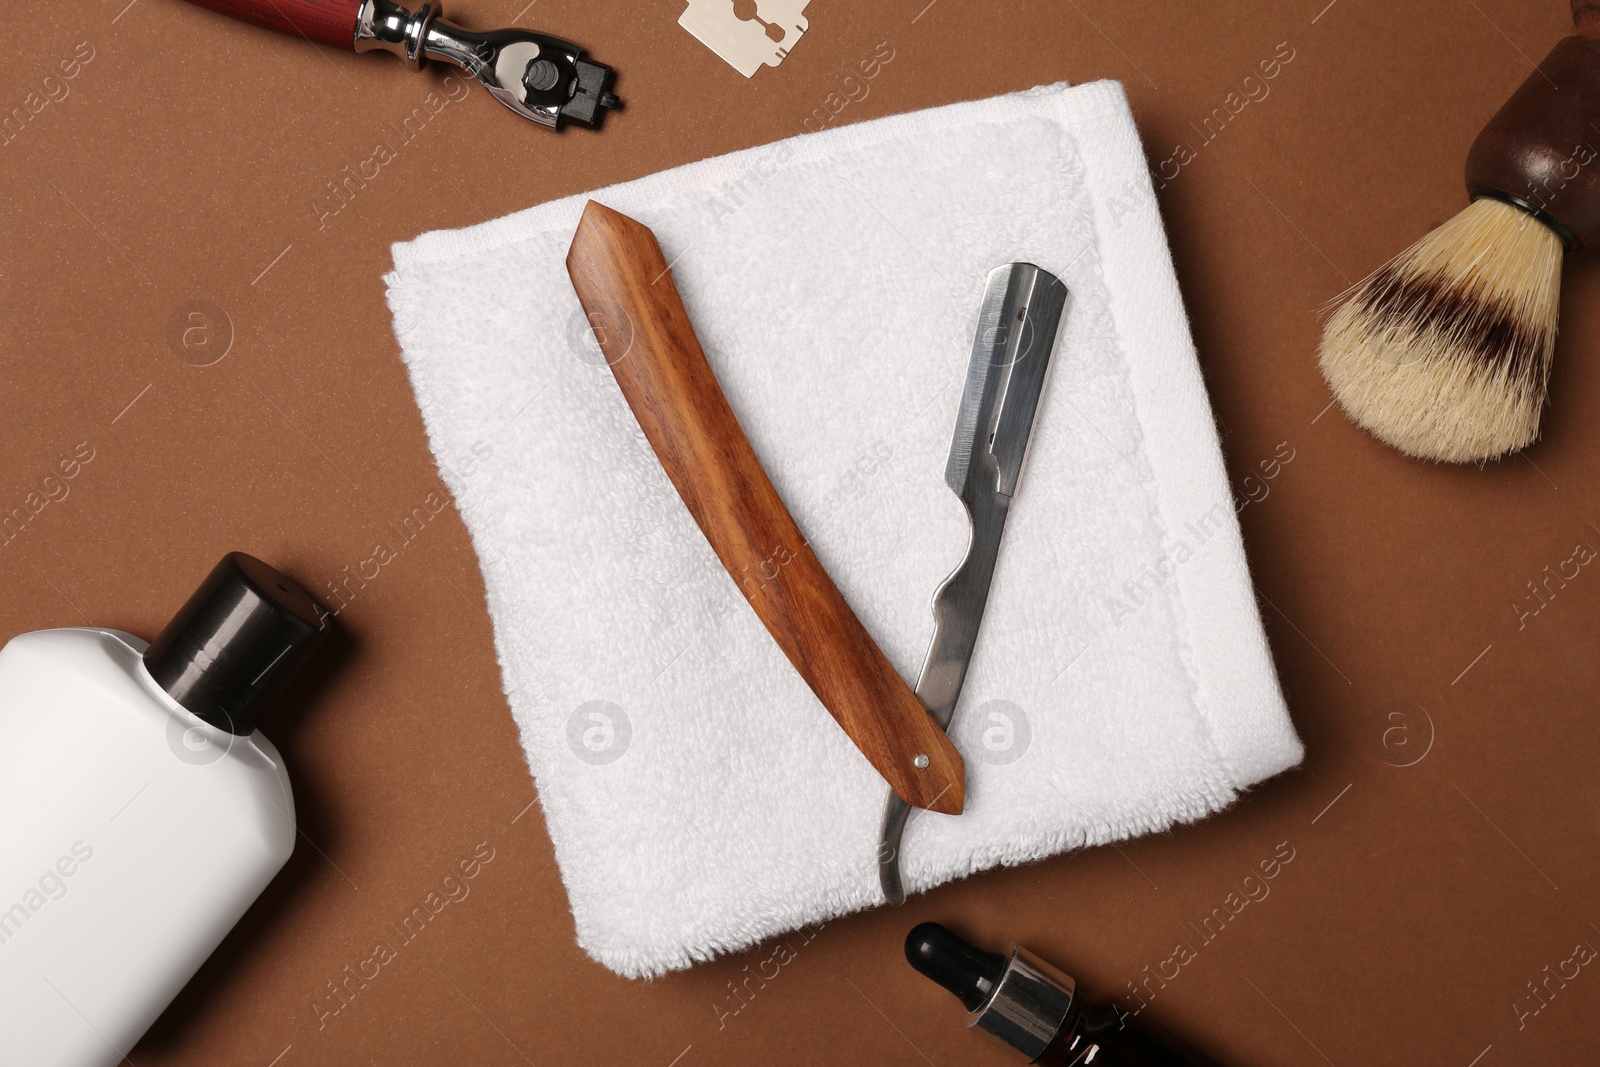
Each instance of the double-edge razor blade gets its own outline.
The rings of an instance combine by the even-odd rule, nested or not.
[[[763,65],[777,67],[809,27],[803,12],[810,0],[689,0],[689,6],[680,17],[679,24],[747,78],[752,77]]]

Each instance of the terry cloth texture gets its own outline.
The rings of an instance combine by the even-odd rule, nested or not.
[[[903,677],[914,681],[931,634],[930,596],[965,552],[968,520],[942,478],[984,282],[992,266],[1028,260],[1062,277],[1072,292],[1024,477],[1014,501],[979,643],[951,733],[967,761],[967,810],[960,818],[915,813],[904,838],[903,871],[910,892],[983,870],[1164,829],[1212,813],[1302,757],[1265,643],[1218,443],[1135,126],[1119,84],[1060,85],[849,126],[695,163],[591,194],[654,229],[717,377],[778,490],[847,599]],[[396,244],[388,299],[427,433],[480,557],[504,685],[539,793],[583,948],[621,975],[652,976],[882,902],[874,858],[886,787],[800,680],[724,572],[663,473],[603,361],[565,271],[564,258],[586,198],[578,195],[473,227]]]

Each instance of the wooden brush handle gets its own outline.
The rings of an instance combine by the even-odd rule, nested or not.
[[[1595,35],[1600,34],[1600,0],[1572,0],[1571,5],[1574,23],[1580,34],[1589,35]]]
[[[246,22],[347,50],[354,49],[354,32],[363,0],[190,0],[190,2]]]
[[[631,218],[591,201],[584,211],[567,258],[568,271],[619,387],[678,493],[723,564],[784,653],[834,719],[890,785],[908,804],[948,814],[960,813],[964,803],[963,766],[958,753],[862,626],[798,529],[749,444],[702,351],[652,231]]]
[[[1572,0],[1573,19],[1579,32],[1560,41],[1480,133],[1467,157],[1466,182],[1470,196],[1511,200],[1552,227],[1571,251],[1600,242],[1600,0]]]

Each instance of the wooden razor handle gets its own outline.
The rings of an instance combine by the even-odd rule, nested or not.
[[[356,24],[364,0],[190,0],[190,2],[246,22],[320,43],[349,50],[354,50]]]
[[[958,753],[862,626],[802,535],[757,459],[705,358],[652,231],[638,222],[591,200],[586,207],[567,257],[568,272],[621,391],[678,493],[712,547],[780,648],[834,719],[890,785],[908,804],[947,814],[958,814],[964,805],[963,763]]]

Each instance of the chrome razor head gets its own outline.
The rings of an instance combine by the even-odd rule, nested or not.
[[[557,129],[566,121],[598,128],[606,111],[621,107],[621,101],[610,91],[615,75],[611,68],[587,60],[579,47],[553,37],[521,29],[478,31],[460,27],[441,18],[441,5],[427,2],[414,11],[391,0],[365,0],[356,25],[355,44],[356,51],[379,49],[395,53],[420,68],[430,60],[442,60],[460,68],[479,81],[490,94],[511,111],[541,125]]]

